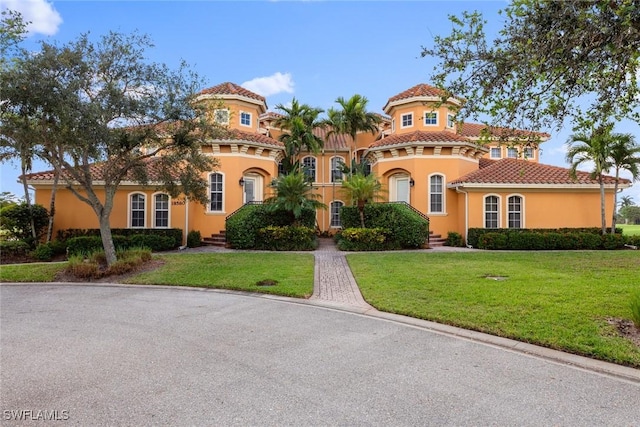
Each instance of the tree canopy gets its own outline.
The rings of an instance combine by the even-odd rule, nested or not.
[[[488,40],[485,31],[486,21],[479,12],[465,12],[460,16],[449,16],[454,28],[449,36],[435,36],[432,44],[422,48],[422,56],[435,57],[438,61],[432,76],[432,81],[447,92],[447,96],[456,95],[464,100],[458,118],[490,116],[493,125],[521,129],[560,128],[565,119],[593,124],[600,121],[627,118],[640,122],[640,87],[638,82],[640,71],[640,7],[637,0],[513,0],[502,12],[505,22],[496,40]]]
[[[124,180],[159,186],[172,195],[183,193],[195,200],[207,202],[206,182],[202,178],[202,172],[213,170],[216,161],[201,154],[200,143],[213,131],[192,99],[202,85],[200,78],[183,63],[175,70],[170,70],[166,65],[148,62],[145,53],[153,45],[146,35],[111,32],[94,43],[86,34],[63,46],[43,41],[38,52],[21,51],[12,67],[0,71],[0,147],[10,147],[16,140],[25,141],[60,174],[67,188],[81,200],[90,205],[98,218],[108,263],[116,262],[109,221],[116,190]]]

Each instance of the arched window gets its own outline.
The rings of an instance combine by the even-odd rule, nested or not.
[[[311,182],[315,182],[316,180],[316,159],[313,157],[305,157],[302,164],[304,173]]]
[[[166,194],[154,194],[154,228],[165,228],[169,227],[169,196]]]
[[[145,216],[146,218],[145,210],[146,198],[144,194],[139,193],[135,193],[130,195],[130,221],[129,226],[132,228],[145,228]]]
[[[522,228],[522,213],[523,201],[522,197],[513,195],[508,198],[508,228]]]
[[[444,177],[441,175],[432,175],[429,179],[429,213],[444,213]]]
[[[485,228],[499,228],[499,198],[496,196],[486,196],[484,205],[485,215]]]
[[[223,175],[219,173],[212,173],[210,176],[210,211],[215,212],[223,212]]]
[[[344,163],[344,161],[342,157],[332,157],[331,160],[331,182],[338,182],[342,181],[343,177],[343,173],[342,172],[341,167]]]
[[[340,227],[342,226],[340,216],[340,210],[344,205],[344,203],[340,201],[333,201],[330,205],[331,219],[330,223],[330,227]]]

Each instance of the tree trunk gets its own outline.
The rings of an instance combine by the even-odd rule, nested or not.
[[[54,221],[55,209],[55,201],[59,179],[59,172],[55,171],[54,178],[53,186],[51,192],[50,204],[49,215],[49,220],[47,232],[46,242],[50,242],[52,237],[52,233]]]
[[[599,176],[600,191],[601,199],[601,219],[602,235],[606,235],[606,221],[605,200],[605,196],[604,183],[602,173],[600,173]]]
[[[25,197],[25,202],[29,208],[30,222],[31,233],[34,240],[34,245],[36,242],[37,236],[33,214],[31,207],[31,201],[30,197],[27,183],[26,178],[27,169],[24,162],[22,162],[21,167],[21,172],[23,177],[22,180]]]
[[[109,213],[105,214],[103,210],[99,218],[101,236],[105,253],[106,261],[108,266],[111,266],[117,260],[115,247],[110,226],[110,222]]]
[[[363,201],[358,201],[358,208],[360,217],[361,225],[362,228],[365,228],[364,214],[364,210],[365,202]]]
[[[616,173],[614,189],[613,200],[613,213],[611,231],[611,235],[615,234],[615,230],[617,222],[617,217],[616,219],[617,211],[617,197],[618,187],[619,175],[619,171],[620,170],[616,169]]]

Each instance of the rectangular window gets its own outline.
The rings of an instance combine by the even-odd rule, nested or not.
[[[443,177],[439,175],[435,175],[430,177],[430,206],[429,208],[431,213],[440,213],[444,212],[443,205]]]
[[[507,150],[507,157],[510,158],[518,158],[518,152],[517,148],[509,147]]]
[[[169,196],[165,194],[157,194],[155,197],[155,204],[154,213],[155,217],[154,222],[154,226],[158,228],[165,228],[169,226]]]
[[[494,196],[489,196],[485,198],[485,228],[498,228],[499,224],[498,223],[498,197]]]
[[[221,212],[223,209],[223,175],[216,173],[210,175],[210,211]]]
[[[522,228],[522,198],[518,196],[511,196],[508,200],[508,228]]]
[[[450,128],[454,128],[455,123],[454,120],[454,115],[450,114],[447,114],[447,127]]]
[[[343,205],[343,203],[339,201],[336,201],[331,203],[331,217],[330,226],[333,227],[341,227],[340,210]]]
[[[433,125],[437,125],[438,123],[438,113],[436,112],[426,112],[424,118],[424,124],[428,126]]]
[[[137,228],[141,228],[145,226],[145,196],[141,194],[135,194],[131,196],[131,227]]]
[[[530,159],[534,158],[534,149],[531,147],[526,147],[524,150],[524,154],[525,158]]]
[[[342,181],[343,177],[343,173],[342,172],[341,167],[344,163],[343,159],[339,157],[333,157],[331,160],[331,182],[338,182]]]
[[[315,182],[316,180],[316,159],[312,157],[305,157],[303,160],[303,171],[305,175],[306,175],[310,182]]]
[[[214,112],[214,121],[218,124],[224,125],[228,125],[229,123],[229,110],[227,109],[215,109]]]
[[[251,126],[251,113],[241,112],[240,117],[240,124],[244,126]]]
[[[497,158],[497,159],[501,158],[501,148],[499,147],[491,147],[490,152],[490,157],[493,158]]]
[[[412,127],[413,125],[413,113],[409,113],[407,114],[403,114],[401,117],[401,127],[403,128],[408,127]]]

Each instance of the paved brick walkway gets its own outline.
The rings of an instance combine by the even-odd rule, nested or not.
[[[335,303],[338,305],[344,305],[366,309],[374,309],[364,300],[348,265],[344,253],[338,251],[332,239],[320,239],[320,244],[318,248],[314,253],[315,259],[314,286],[314,291],[311,299],[325,301]]]

